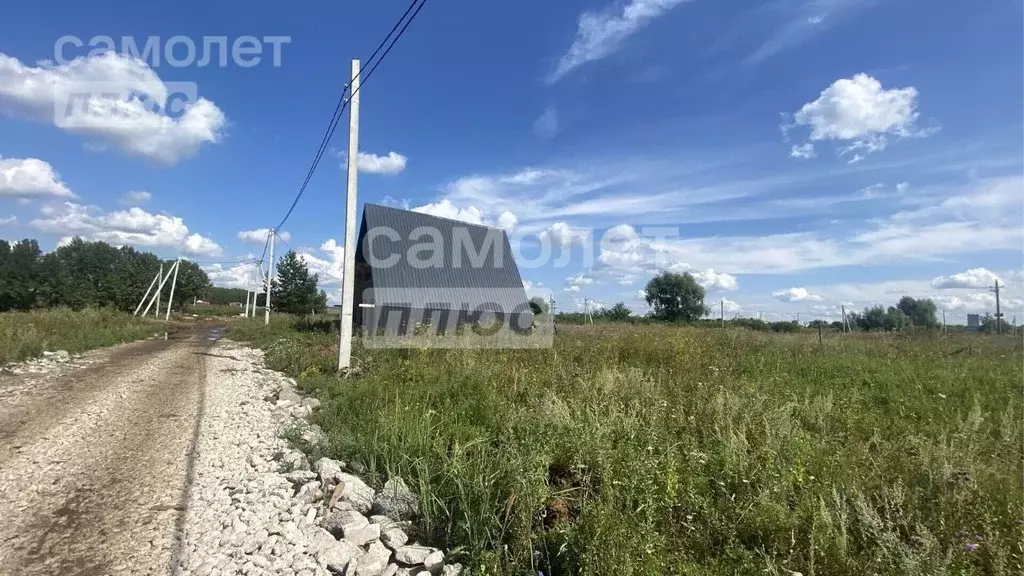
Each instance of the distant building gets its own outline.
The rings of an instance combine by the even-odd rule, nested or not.
[[[981,318],[979,314],[967,314],[967,327],[968,331],[981,331],[982,327]]]
[[[484,325],[521,332],[529,330],[533,323],[533,316],[524,287],[507,235],[503,230],[374,204],[365,204],[357,243],[353,316],[355,324],[373,335],[409,335],[418,326],[429,325],[431,333],[444,333],[463,324]]]

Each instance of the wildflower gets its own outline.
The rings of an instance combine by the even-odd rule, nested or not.
[[[969,543],[965,545],[965,551],[968,552],[973,552],[979,549],[980,545],[975,543]]]
[[[945,399],[948,397],[945,394],[939,393],[938,396],[943,399]]]
[[[967,536],[969,534],[968,531],[962,530],[955,532],[955,537],[959,538],[963,538]]]

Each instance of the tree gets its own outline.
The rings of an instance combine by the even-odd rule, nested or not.
[[[323,311],[326,306],[326,295],[318,290],[318,275],[310,274],[304,260],[300,259],[293,249],[282,257],[277,267],[277,272],[271,291],[271,305],[274,309],[288,313],[299,314]]]
[[[709,309],[704,305],[705,289],[688,273],[679,274],[668,272],[664,272],[650,280],[646,287],[646,302],[653,307],[656,318],[672,321],[678,320],[692,322],[709,313]]]
[[[887,311],[886,324],[886,330],[897,331],[904,330],[911,325],[911,318],[902,309],[894,307],[889,307]]]
[[[632,316],[632,311],[628,308],[624,302],[618,302],[611,308],[607,309],[602,312],[603,317],[610,321],[617,322],[627,321]]]
[[[856,316],[856,324],[865,331],[882,330],[886,330],[888,323],[888,318],[885,308],[880,305],[864,309],[863,314]]]
[[[924,298],[916,299],[909,296],[905,296],[900,299],[897,307],[909,320],[914,326],[929,328],[938,327],[937,310],[936,304],[930,299]]]
[[[536,315],[542,315],[548,313],[548,304],[543,298],[539,297],[534,297],[529,300],[529,305],[533,314]]]

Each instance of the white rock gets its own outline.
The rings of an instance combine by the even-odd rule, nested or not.
[[[359,546],[362,546],[372,542],[379,540],[381,533],[379,524],[369,524],[358,530],[345,531],[345,539]]]
[[[460,576],[463,570],[463,566],[458,563],[450,565],[446,565],[443,569],[441,573],[442,576]]]
[[[429,547],[416,545],[406,545],[395,550],[395,560],[406,565],[418,565],[423,564],[426,559],[432,554],[439,551],[437,549]]]
[[[429,572],[435,576],[438,576],[441,572],[444,566],[444,555],[442,551],[436,550],[425,558],[423,562],[424,568]]]
[[[324,486],[333,485],[337,482],[337,474],[341,474],[344,468],[344,463],[339,461],[324,457],[316,461],[313,466],[313,470],[316,472]]]
[[[337,510],[329,512],[324,518],[323,523],[323,527],[331,533],[339,537],[344,537],[348,534],[354,534],[369,525],[367,518],[355,510],[350,509],[346,510]]]
[[[395,477],[388,480],[381,491],[375,495],[372,507],[372,513],[387,516],[395,520],[402,520],[411,518],[419,514],[419,497],[414,494],[400,477]]]
[[[346,575],[350,562],[358,562],[359,558],[363,555],[363,551],[357,546],[349,542],[343,540],[334,542],[334,544],[320,551],[318,555],[318,562],[325,568],[334,573],[339,574]]]
[[[353,475],[345,473],[340,473],[336,475],[339,486],[343,486],[343,488],[340,499],[352,505],[354,509],[364,514],[370,513],[373,503],[374,495],[374,490],[363,482],[361,479]]]
[[[356,572],[356,576],[380,576],[387,566],[392,554],[391,550],[388,549],[378,542],[373,542],[369,546],[366,554],[361,557],[357,566]]]

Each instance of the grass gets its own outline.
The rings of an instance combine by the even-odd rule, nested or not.
[[[1024,569],[1022,346],[1018,339],[977,336],[834,335],[818,345],[817,335],[788,335],[669,326],[561,327],[552,350],[355,350],[363,372],[350,380],[334,377],[338,337],[278,318],[268,328],[257,322],[235,322],[232,337],[263,346],[270,366],[293,375],[324,402],[316,418],[327,434],[329,455],[364,462],[373,481],[400,473],[423,497],[422,539],[450,549],[478,575],[714,575],[1011,574]]]
[[[75,353],[151,336],[162,324],[149,320],[144,320],[116,310],[101,308],[89,308],[78,311],[65,308],[57,308],[24,312],[0,313],[0,365],[23,360],[41,355],[44,350],[64,350]]]

